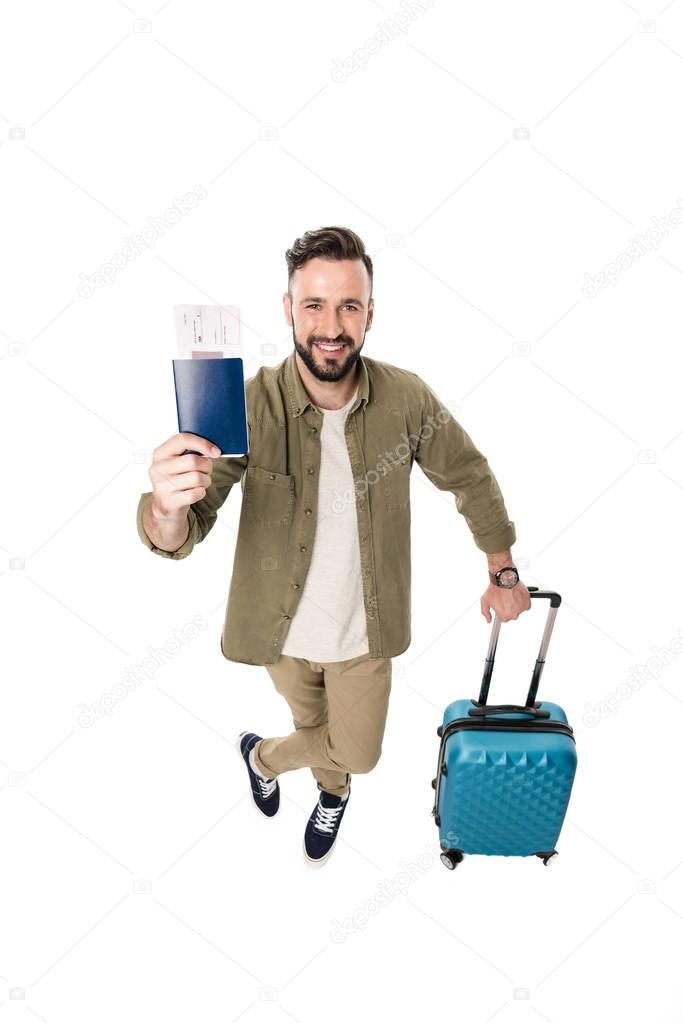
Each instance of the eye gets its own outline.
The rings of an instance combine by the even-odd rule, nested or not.
[[[305,307],[311,309],[315,309],[320,308],[320,305],[317,303],[310,303]],[[358,311],[356,306],[349,304],[347,304],[343,307],[352,311]]]

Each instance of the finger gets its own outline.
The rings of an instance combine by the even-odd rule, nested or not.
[[[211,475],[207,473],[194,471],[176,475],[173,479],[176,490],[183,491],[199,487],[206,490],[211,485],[212,479]]]
[[[187,450],[197,451],[208,457],[217,457],[220,453],[220,449],[207,439],[191,433],[177,433],[159,446],[153,453],[154,461],[160,461],[175,455],[181,455]]]
[[[199,487],[206,489],[211,486],[212,478],[210,473],[198,471],[192,471],[173,474],[168,474],[157,468],[153,476],[150,470],[153,481],[154,490],[162,494],[169,494]]]
[[[168,512],[173,512],[190,506],[203,498],[206,494],[206,489],[202,487],[189,489],[180,491],[174,491],[164,497],[163,502],[164,509]]]
[[[155,476],[169,478],[184,473],[194,471],[200,471],[210,475],[213,471],[214,463],[212,459],[204,456],[190,454],[186,454],[152,462],[149,472],[150,477],[154,480]]]
[[[480,601],[481,612],[489,624],[491,621],[490,606],[487,602],[483,596]]]

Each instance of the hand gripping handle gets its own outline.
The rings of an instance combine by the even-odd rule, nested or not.
[[[544,667],[546,655],[557,612],[562,600],[561,596],[553,591],[541,591],[538,587],[528,586],[529,597],[533,599],[548,599],[550,603],[548,614],[525,705],[527,707],[534,707],[541,676]],[[501,620],[495,613],[481,686],[477,704],[481,708],[486,706],[500,630]]]

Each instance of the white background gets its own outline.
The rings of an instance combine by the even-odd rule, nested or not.
[[[346,1021],[379,1015],[469,1020],[681,1019],[683,912],[681,797],[681,550],[683,418],[679,402],[683,228],[676,229],[683,198],[680,96],[683,85],[683,2],[433,3],[423,9],[377,0],[226,5],[170,0],[160,7],[103,1],[6,5],[0,35],[0,164],[3,237],[0,374],[4,458],[0,572],[4,634],[0,728],[2,904],[0,1011],[6,1020],[247,1020]],[[222,302],[241,307],[248,375],[287,356],[292,341],[282,313],[286,248],[305,230],[330,224],[350,226],[362,236],[375,263],[375,319],[364,352],[418,373],[449,403],[493,466],[519,537],[513,553],[525,581],[563,594],[540,694],[563,705],[576,731],[579,767],[557,862],[471,856],[452,874],[441,865],[430,811],[441,715],[451,699],[477,695],[489,629],[478,609],[487,566],[449,496],[413,471],[413,634],[411,647],[394,661],[394,684],[382,759],[370,775],[357,776],[335,855],[320,872],[302,862],[302,832],[317,795],[309,771],[282,776],[282,812],[271,822],[254,811],[232,739],[240,729],[286,735],[292,722],[264,669],[226,662],[218,647],[240,509],[236,487],[209,538],[182,563],[155,557],[138,541],[133,518],[151,450],[175,431],[171,367],[174,302]],[[517,700],[526,690],[546,611],[536,604],[518,622],[503,624],[492,695]],[[79,716],[199,614],[207,626],[90,728]],[[196,185],[207,197],[88,296],[78,288]],[[634,259],[628,246],[654,226],[661,229]],[[611,284],[584,288],[612,263]]]

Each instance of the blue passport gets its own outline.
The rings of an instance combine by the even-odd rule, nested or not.
[[[196,358],[172,359],[179,431],[192,433],[207,439],[219,447],[222,455],[240,456],[249,452],[243,358],[234,357],[221,358]]]

